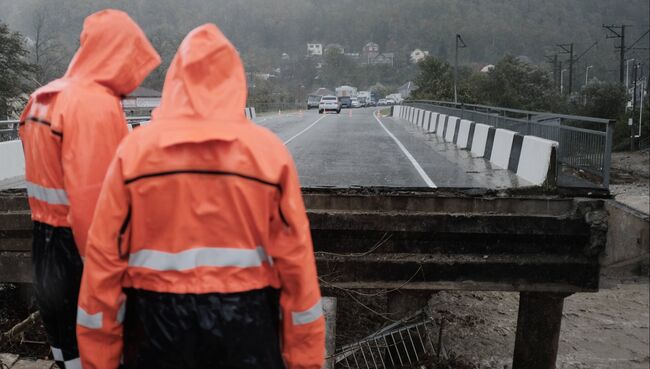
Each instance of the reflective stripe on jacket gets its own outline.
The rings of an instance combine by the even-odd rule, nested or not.
[[[32,95],[21,117],[19,132],[23,145],[26,170],[25,179],[33,220],[58,227],[71,227],[79,252],[83,256],[88,232],[103,179],[119,143],[128,132],[119,96],[132,92],[160,62],[159,57],[137,25],[124,12],[108,10],[93,14],[86,19],[80,39],[80,46],[64,76],[35,91]]]
[[[90,234],[79,302],[78,336],[84,365],[92,362],[91,368],[114,368],[119,359],[121,344],[120,304],[124,301],[123,287],[175,294],[231,293],[254,290],[270,286],[281,289],[280,303],[283,315],[283,355],[289,369],[322,368],[324,353],[324,322],[309,225],[293,160],[283,143],[269,131],[248,121],[243,114],[247,89],[243,66],[235,48],[215,26],[208,24],[193,30],[181,44],[167,74],[160,107],[154,113],[151,123],[131,133],[121,144],[104,182]]]

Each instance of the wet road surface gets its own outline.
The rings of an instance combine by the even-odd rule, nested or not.
[[[531,185],[504,169],[493,169],[489,162],[480,158],[472,158],[467,151],[459,150],[452,144],[445,143],[433,134],[427,133],[404,120],[390,117],[378,117],[378,108],[342,110],[341,114],[331,114],[319,115],[315,110],[279,115],[271,115],[257,119],[258,124],[269,128],[283,140],[293,155],[297,165],[301,183],[305,187],[338,187],[365,186],[451,188],[484,188],[497,189]]]
[[[472,158],[467,151],[457,149],[455,145],[446,143],[434,134],[427,133],[403,119],[389,117],[380,117],[378,108],[342,110],[340,114],[320,114],[315,110],[258,116],[256,123],[271,130],[283,140],[293,155],[303,187],[343,187],[366,186],[423,188],[475,188],[502,189],[531,185],[506,170],[492,167],[489,161],[479,158]],[[19,177],[0,182],[0,189],[24,187],[24,181]]]

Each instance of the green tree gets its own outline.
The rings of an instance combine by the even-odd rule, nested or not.
[[[582,89],[581,94],[582,96],[581,101],[586,101],[586,105],[578,105],[577,112],[581,115],[610,119],[617,119],[625,113],[625,104],[627,100],[625,88],[616,83],[597,81],[591,83]]]
[[[326,86],[337,86],[345,84],[353,84],[356,74],[357,65],[347,56],[333,49],[327,51],[324,56],[324,62],[321,69],[320,77],[321,83]]]
[[[509,55],[498,62],[493,69],[487,73],[487,77],[479,88],[479,98],[484,104],[502,107],[527,110],[542,111],[552,110],[558,106],[560,99],[553,87],[553,83],[547,72],[538,67],[524,63]]]
[[[443,100],[452,101],[454,97],[453,84],[453,68],[444,60],[429,56],[420,62],[418,66],[420,70],[420,74],[415,79],[415,84],[419,88],[411,94],[413,99]]]
[[[27,61],[28,52],[23,38],[19,33],[10,31],[6,24],[0,23],[0,72],[0,104],[0,119],[6,119],[16,114],[16,112],[22,109],[21,104],[16,104],[17,100],[22,99],[21,95],[29,92],[31,87],[29,82],[36,70],[34,66]]]

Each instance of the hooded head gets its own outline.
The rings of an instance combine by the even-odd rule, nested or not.
[[[160,57],[138,25],[124,12],[116,10],[108,9],[94,13],[85,19],[80,39],[80,46],[69,66],[64,79],[90,80],[105,86],[109,88],[119,95],[127,95],[136,89],[151,71],[160,64]]]
[[[163,119],[184,117],[205,120],[221,119],[225,121],[234,121],[244,118],[244,111],[247,95],[247,85],[243,66],[237,50],[214,24],[205,24],[191,31],[182,42],[173,60],[167,73],[160,106],[154,113],[154,117]]]

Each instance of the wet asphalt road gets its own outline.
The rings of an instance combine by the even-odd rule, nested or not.
[[[435,134],[427,133],[405,120],[389,117],[377,117],[378,108],[342,110],[341,114],[320,114],[315,110],[259,116],[256,120],[257,124],[267,127],[283,140],[293,155],[303,187],[334,187],[343,188],[359,186],[369,186],[409,188],[473,188],[502,189],[530,185],[506,170],[492,167],[489,161],[479,158],[472,158],[467,151],[459,150],[453,145],[440,140]],[[0,189],[24,187],[24,181],[21,177],[0,181]]]
[[[467,151],[456,149],[455,145],[442,142],[435,135],[427,133],[404,120],[390,117],[377,118],[377,108],[343,110],[340,114],[319,115],[316,110],[258,117],[257,123],[270,129],[284,141],[294,157],[303,187],[337,187],[370,186],[428,188],[509,188],[528,185],[506,170],[492,168],[489,162],[480,158],[472,158]]]

